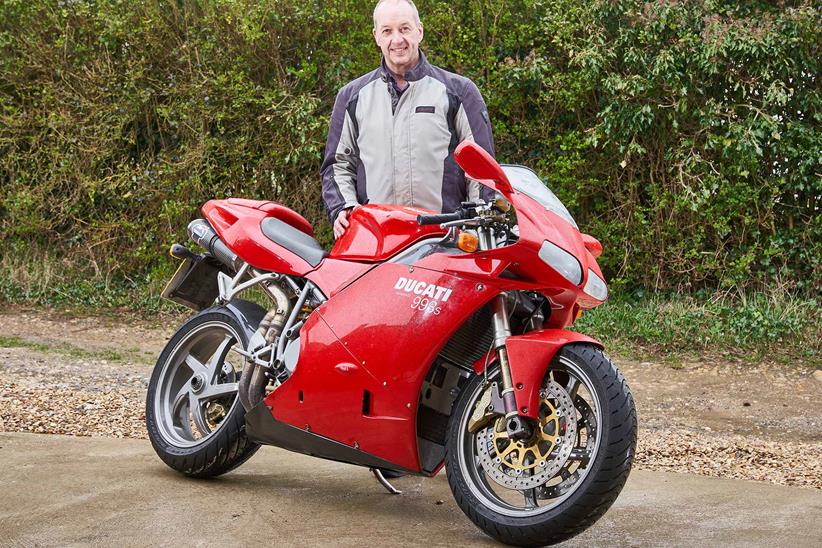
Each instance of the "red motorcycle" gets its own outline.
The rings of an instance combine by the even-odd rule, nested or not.
[[[605,302],[608,290],[596,260],[603,248],[595,239],[580,232],[569,212],[531,170],[520,166],[502,166],[471,141],[458,146],[454,157],[468,175],[505,196],[492,204],[466,203],[455,213],[437,214],[411,207],[366,205],[352,211],[349,228],[328,253],[314,240],[312,226],[300,215],[278,203],[237,199],[208,201],[202,209],[204,217],[189,224],[189,236],[208,251],[198,255],[177,244],[171,254],[184,261],[163,294],[198,311],[172,337],[159,358],[148,388],[146,419],[149,436],[158,455],[170,467],[192,477],[213,477],[238,467],[263,444],[370,468],[388,490],[397,492],[386,478],[406,474],[434,476],[444,467],[457,504],[481,530],[503,542],[519,545],[542,545],[567,539],[593,524],[615,501],[630,471],[636,445],[636,417],[633,399],[624,378],[594,339],[568,329],[583,311]]]

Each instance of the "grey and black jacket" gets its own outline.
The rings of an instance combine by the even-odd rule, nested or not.
[[[409,87],[399,93],[384,60],[379,68],[349,83],[339,91],[334,106],[321,174],[324,200],[332,223],[341,209],[371,202],[415,206],[439,212],[453,212],[463,201],[481,198],[489,202],[495,196],[492,190],[466,178],[454,159],[453,152],[460,141],[471,139],[494,155],[493,137],[485,103],[476,85],[469,79],[430,65],[422,53],[419,64],[405,75]]]

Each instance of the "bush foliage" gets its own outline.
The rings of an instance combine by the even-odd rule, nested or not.
[[[490,108],[500,160],[533,166],[575,214],[581,227],[605,243],[602,263],[608,277],[628,287],[699,290],[730,286],[778,286],[816,293],[822,278],[822,167],[820,91],[820,11],[815,1],[745,2],[710,0],[458,0],[446,2],[417,1],[426,27],[424,49],[432,62],[471,77],[479,85]],[[229,195],[273,199],[289,204],[317,224],[322,240],[331,239],[321,200],[318,170],[335,93],[343,83],[376,67],[380,56],[370,36],[372,3],[352,0],[5,0],[0,7],[0,239],[3,254],[38,246],[58,249],[76,265],[89,265],[95,278],[142,275],[165,262],[164,253],[206,199]]]

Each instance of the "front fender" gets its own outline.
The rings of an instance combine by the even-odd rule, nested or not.
[[[588,336],[575,332],[562,329],[547,329],[516,336],[506,338],[506,347],[516,402],[520,415],[538,420],[539,402],[539,392],[543,378],[552,359],[563,346],[574,343],[588,343],[603,349],[602,343]],[[479,375],[484,368],[485,356],[475,364],[475,370]]]

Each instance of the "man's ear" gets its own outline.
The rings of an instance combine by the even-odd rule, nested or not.
[[[420,41],[421,43],[424,37],[424,28],[422,23],[419,24],[420,36]]]

